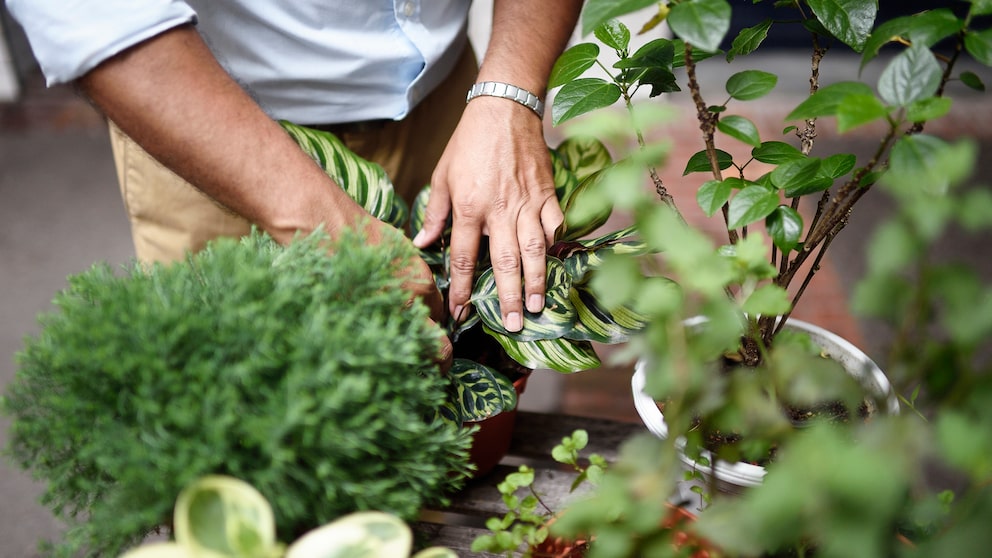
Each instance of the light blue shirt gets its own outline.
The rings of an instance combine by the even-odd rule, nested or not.
[[[466,44],[466,22],[471,0],[83,0],[6,0],[10,12],[23,26],[49,85],[72,81],[115,54],[171,28],[194,21],[218,60],[253,96],[272,117],[309,124],[402,118],[449,73]]]

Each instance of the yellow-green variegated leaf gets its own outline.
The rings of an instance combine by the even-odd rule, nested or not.
[[[612,158],[606,146],[597,139],[589,136],[583,137],[570,137],[565,140],[555,149],[563,160],[565,165],[576,177],[581,182],[586,178],[612,164]]]
[[[500,343],[507,355],[523,366],[534,369],[542,368],[551,369],[564,373],[571,373],[598,367],[601,363],[591,343],[587,341],[570,340],[565,338],[530,341],[518,341],[483,326],[485,331]]]
[[[572,171],[567,167],[565,162],[558,152],[552,149],[550,153],[552,164],[553,178],[556,191],[556,196],[563,211],[568,200],[579,184],[579,181]]]
[[[299,146],[353,199],[378,219],[400,228],[406,223],[408,211],[404,202],[396,195],[392,184],[384,169],[380,165],[363,159],[346,147],[342,141],[331,133],[301,126],[285,121],[279,121],[282,126]]]
[[[576,340],[585,340],[608,344],[612,344],[626,342],[634,334],[642,330],[648,323],[648,317],[638,313],[625,305],[612,310],[605,309],[598,301],[591,291],[582,287],[572,288],[571,297],[579,318],[573,331],[567,337]]]
[[[644,243],[634,240],[611,243],[594,248],[583,248],[573,249],[563,261],[567,272],[572,280],[573,286],[585,282],[589,271],[599,268],[607,258],[613,255],[638,255],[646,252]]]
[[[362,511],[349,514],[323,526],[311,530],[295,541],[286,551],[285,558],[328,558],[333,557],[378,558],[408,558],[413,546],[413,537],[412,532],[405,522],[390,514],[377,511]]]
[[[454,392],[453,399],[462,423],[479,421],[516,407],[517,397],[515,389],[511,381],[503,375],[491,368],[467,359],[454,359],[449,375],[452,381]]]
[[[180,492],[174,510],[174,528],[176,542],[189,549],[192,555],[213,558],[236,556],[270,556],[277,548],[274,516],[268,501],[251,485],[239,479],[218,475],[213,475],[200,478]]]
[[[547,256],[545,306],[541,312],[536,314],[524,310],[523,327],[519,332],[509,332],[503,326],[494,272],[491,267],[482,273],[476,283],[472,298],[477,313],[484,324],[491,329],[520,341],[528,341],[561,337],[573,328],[576,318],[575,311],[569,300],[569,292],[571,281],[562,261],[557,258]]]

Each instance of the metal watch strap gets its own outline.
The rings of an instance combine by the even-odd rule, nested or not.
[[[466,103],[479,96],[493,96],[513,100],[533,110],[539,117],[543,119],[544,107],[544,102],[538,97],[532,93],[526,90],[510,84],[499,82],[488,81],[484,82],[475,83],[470,89],[467,94]]]

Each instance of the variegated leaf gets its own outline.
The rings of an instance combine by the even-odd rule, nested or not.
[[[560,240],[577,240],[594,231],[606,223],[613,211],[613,205],[607,197],[600,195],[594,190],[600,186],[602,173],[598,171],[584,178],[566,200],[562,202],[562,206],[565,219],[563,230],[560,234]]]
[[[587,341],[580,341],[565,339],[554,339],[530,341],[518,341],[490,329],[484,326],[484,330],[491,336],[499,342],[509,356],[523,366],[534,369],[542,368],[551,369],[565,373],[571,373],[598,367],[602,364],[591,343]]]
[[[591,291],[585,288],[580,287],[571,289],[571,300],[577,311],[579,318],[573,331],[567,337],[574,340],[586,340],[609,344],[621,343],[629,340],[630,336],[642,330],[648,324],[648,317],[637,312],[625,305],[611,311],[606,309],[601,306]]]
[[[511,381],[503,375],[491,368],[467,359],[454,359],[449,373],[455,393],[452,399],[456,404],[462,422],[476,422],[515,408],[517,400],[516,391]]]
[[[282,126],[296,143],[353,199],[378,219],[401,228],[407,220],[408,211],[405,204],[395,193],[393,186],[384,169],[377,164],[363,159],[346,147],[342,141],[331,133],[296,125],[286,121],[279,121]]]
[[[568,255],[563,261],[567,272],[572,280],[573,286],[585,282],[589,271],[596,269],[602,265],[606,258],[612,255],[637,255],[646,253],[647,249],[644,243],[636,240],[615,242],[592,248],[580,247],[570,249]]]
[[[563,211],[568,200],[579,185],[579,181],[572,171],[568,169],[564,160],[558,152],[552,149],[550,153],[552,163],[553,179],[555,184],[556,196]]]
[[[501,311],[493,268],[486,269],[478,279],[473,292],[472,301],[478,314],[485,325],[491,329],[520,341],[559,338],[572,329],[576,318],[575,310],[572,306],[568,295],[571,285],[571,281],[562,261],[549,255],[547,259],[546,276],[545,308],[537,314],[524,311],[523,327],[521,331],[513,333],[507,331],[502,324]]]
[[[586,178],[612,164],[612,157],[604,144],[597,139],[589,136],[576,136],[565,139],[556,149],[567,167],[576,177],[580,182]]]

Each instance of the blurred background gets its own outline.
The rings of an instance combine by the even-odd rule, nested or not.
[[[70,274],[82,272],[95,262],[126,263],[133,255],[129,227],[118,191],[106,127],[102,117],[68,86],[46,88],[21,31],[0,6],[0,390],[15,374],[14,356],[25,337],[37,331],[36,315],[51,309],[50,302]],[[877,325],[853,318],[846,304],[853,285],[864,271],[864,243],[889,206],[883,192],[867,195],[855,211],[860,214],[839,237],[828,260],[795,315],[845,336],[881,363],[885,360],[886,332]],[[612,351],[606,350],[603,369],[565,376],[549,371],[536,371],[521,404],[528,409],[637,421],[630,395],[631,363],[609,361]],[[0,558],[22,558],[36,555],[36,540],[57,535],[61,525],[36,501],[42,488],[5,460],[0,462]],[[735,107],[735,112],[754,120],[766,140],[780,136],[784,114],[808,91],[808,52],[797,47],[806,37],[771,36],[769,53],[739,62],[733,69],[761,69],[796,78],[790,83],[783,78],[772,96]],[[979,143],[982,155],[976,178],[987,186],[992,164],[992,106],[985,95],[952,83],[951,94],[956,97],[953,113],[926,130],[949,139],[969,138]],[[676,118],[657,134],[672,141],[671,163],[661,176],[684,210],[692,210],[698,178],[680,176],[687,156],[701,149],[694,109],[682,97],[659,100],[675,107]],[[992,278],[991,239],[954,234],[940,249],[941,258],[963,258],[984,270],[986,278]],[[863,154],[876,146],[871,129],[860,129],[839,138],[830,124],[821,126],[816,150],[828,154],[837,144]],[[852,53],[831,52],[820,70],[827,82],[858,78],[859,58]],[[488,38],[489,1],[475,1],[470,34],[481,58]],[[727,65],[715,60],[700,67],[701,81],[720,91],[727,74]],[[566,132],[547,123],[548,144],[555,145]],[[0,417],[0,444],[6,444],[9,421]],[[992,74],[987,67],[970,68],[992,85]],[[635,32],[647,18],[635,14],[627,21]],[[753,21],[735,20],[735,27],[751,26],[765,17],[757,13]],[[865,72],[879,72],[884,62],[875,62]],[[905,10],[920,2],[905,2]],[[691,220],[701,216],[686,211]]]

